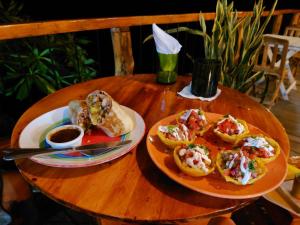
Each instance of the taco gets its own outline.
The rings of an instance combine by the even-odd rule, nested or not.
[[[214,133],[218,136],[223,140],[230,143],[235,143],[236,140],[243,135],[247,134],[249,132],[248,127],[246,121],[240,119],[236,119],[236,118],[230,115],[226,115],[222,118],[215,124]]]
[[[189,129],[197,135],[202,136],[203,136],[205,132],[209,129],[209,125],[204,112],[202,109],[188,109],[190,110],[186,110],[180,113],[176,119],[178,123],[182,123],[186,125]]]
[[[202,145],[191,144],[189,145],[178,146],[174,149],[173,156],[176,164],[181,171],[191,176],[196,177],[205,176],[212,172],[214,169],[214,164],[209,154],[209,150],[206,146]]]
[[[280,147],[278,143],[274,140],[261,134],[259,135],[254,135],[248,134],[241,137],[236,141],[235,146],[240,148],[244,153],[244,155],[248,156],[249,158],[253,158],[257,157],[259,158],[265,163],[272,161],[277,158],[277,157],[280,153]]]
[[[244,185],[251,184],[262,178],[266,174],[267,170],[263,163],[257,158],[251,159],[245,156],[242,151],[238,150],[234,151],[235,150],[225,150],[227,151],[222,151],[218,153],[216,161],[216,165],[220,173],[225,179],[227,181],[239,185]]]
[[[193,143],[195,139],[195,135],[183,124],[177,124],[175,125],[162,125],[158,127],[158,131],[157,132],[158,136],[162,142],[170,148],[173,149],[177,146],[180,145],[185,144],[189,144]]]

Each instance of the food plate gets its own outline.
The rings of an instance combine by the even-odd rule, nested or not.
[[[283,181],[286,175],[287,169],[287,162],[284,153],[281,151],[280,155],[273,161],[266,165],[268,171],[265,176],[253,184],[241,186],[226,182],[216,169],[214,172],[204,177],[197,178],[186,175],[177,168],[172,156],[172,150],[170,150],[162,143],[157,135],[157,130],[159,125],[175,124],[176,118],[176,114],[163,119],[155,124],[150,130],[147,137],[147,147],[150,157],[160,170],[173,180],[186,187],[198,192],[216,197],[236,199],[243,199],[257,197],[271,191],[280,185]],[[213,133],[212,128],[211,127],[203,137],[198,137],[195,143],[207,145],[211,151],[212,158],[215,159],[218,151],[225,149],[231,149],[232,145],[224,142]],[[223,115],[207,112],[206,115],[209,122],[214,122],[221,118]],[[260,133],[266,135],[266,134],[256,127],[248,123],[250,133],[256,134]]]
[[[123,109],[128,113],[135,123],[134,128],[131,132],[121,136],[112,138],[107,136],[100,130],[93,130],[91,134],[86,134],[83,138],[82,144],[91,144],[99,142],[105,142],[132,139],[131,143],[125,146],[101,155],[95,155],[93,156],[81,154],[80,152],[74,152],[66,154],[59,153],[51,154],[49,153],[33,156],[30,159],[38,163],[49,166],[58,167],[68,167],[70,168],[92,166],[113,160],[127,153],[139,143],[144,135],[145,131],[145,123],[141,116],[136,112],[128,107],[122,106]],[[22,148],[30,148],[47,147],[45,140],[46,133],[53,128],[61,125],[70,123],[69,114],[69,110],[67,106],[58,108],[42,115],[30,122],[22,131],[19,140],[19,146]]]

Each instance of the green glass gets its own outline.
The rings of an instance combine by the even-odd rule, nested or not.
[[[159,61],[159,69],[157,77],[157,81],[158,83],[169,84],[176,82],[177,76],[177,70],[178,54],[166,54],[158,53]]]

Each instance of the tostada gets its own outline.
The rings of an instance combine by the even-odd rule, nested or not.
[[[172,125],[160,125],[157,132],[158,136],[162,142],[170,148],[173,149],[177,146],[180,145],[185,144],[189,144],[193,143],[195,139],[195,135],[183,124],[179,123],[180,124]]]
[[[173,156],[176,164],[181,171],[191,176],[197,177],[209,175],[207,174],[211,173],[214,169],[214,164],[211,158],[209,153],[210,153],[209,149],[205,146],[203,145],[191,144],[189,145],[178,146],[174,149]]]
[[[235,143],[236,140],[243,135],[247,134],[249,132],[248,127],[246,121],[239,119],[237,119],[231,115],[226,115],[216,122],[213,132],[223,140],[230,143]]]
[[[244,153],[246,155],[251,158],[257,157],[261,159],[263,162],[267,163],[277,158],[277,157],[280,153],[280,147],[278,143],[274,140],[261,134],[260,135],[246,134],[238,139],[235,144],[235,147],[239,147]]]
[[[178,123],[182,123],[186,125],[189,129],[197,135],[202,136],[203,136],[205,132],[209,129],[209,124],[205,115],[205,112],[201,109],[187,109],[189,110],[182,111],[178,116],[176,119]]]
[[[227,181],[238,185],[242,185],[251,184],[262,178],[266,173],[267,170],[264,164],[257,158],[252,159],[243,154],[243,152],[239,150],[226,150],[218,153],[216,161],[216,165],[220,173],[225,179]]]

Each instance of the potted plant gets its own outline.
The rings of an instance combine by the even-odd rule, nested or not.
[[[224,19],[224,7],[223,9],[222,4],[219,0],[217,3],[216,10],[217,11],[212,30],[211,36],[208,35],[206,31],[206,25],[205,20],[202,14],[200,14],[200,25],[202,30],[198,33],[203,36],[204,42],[204,46],[205,58],[193,60],[193,66],[194,64],[192,75],[191,91],[193,95],[204,97],[211,97],[216,94],[218,82],[220,77],[222,61],[221,62],[221,57],[223,53],[224,45],[222,35],[222,29],[221,25]]]
[[[262,39],[264,31],[274,11],[277,1],[275,1],[266,19],[261,24],[261,19],[264,8],[262,0],[253,6],[253,14],[238,19],[238,13],[235,9],[232,1],[229,5],[226,0],[218,0],[216,7],[216,15],[211,34],[208,33],[204,17],[200,12],[199,20],[201,29],[192,29],[188,27],[181,27],[167,30],[167,33],[186,32],[203,37],[205,58],[200,60],[192,59],[194,66],[193,72],[192,93],[206,97],[214,95],[216,90],[216,82],[220,78],[219,82],[224,85],[238,90],[242,92],[246,92],[254,82],[258,80],[263,76],[262,72],[253,73],[253,70],[255,57],[258,53],[262,44]],[[222,63],[220,72],[218,72],[220,67],[220,60]],[[215,81],[214,83],[207,84],[208,81]],[[149,35],[144,42],[151,38]],[[198,84],[201,86],[199,90],[198,90]],[[202,90],[205,86],[206,90]],[[198,75],[198,70],[201,74]],[[197,81],[193,80],[200,79]]]
[[[10,106],[0,108],[0,126],[8,129],[0,131],[0,136],[8,134],[13,126],[14,121],[19,117],[24,110],[34,102],[49,94],[69,85],[91,79],[96,76],[96,72],[92,65],[96,62],[89,57],[87,51],[82,47],[90,42],[83,38],[77,38],[72,34],[62,34],[58,35],[53,35],[12,40],[0,42],[0,105]],[[24,5],[13,0],[5,1],[0,0],[0,22],[5,23],[26,22],[28,18],[24,19],[24,16],[18,16]]]

